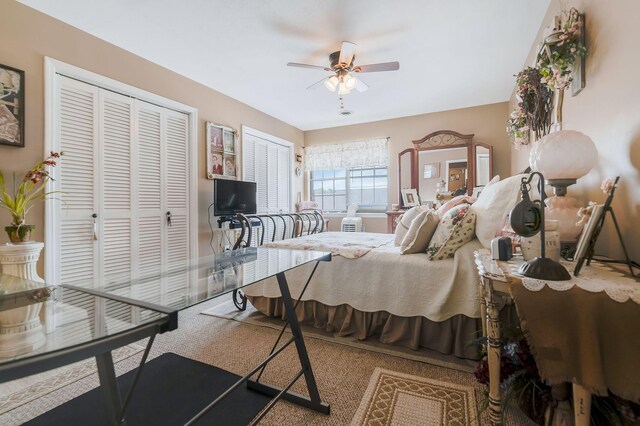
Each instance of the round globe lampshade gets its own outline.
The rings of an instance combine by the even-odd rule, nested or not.
[[[594,143],[590,137],[578,131],[570,130],[564,130],[551,133],[542,138],[533,148],[530,153],[529,164],[532,170],[542,173],[547,180],[564,179],[578,179],[587,174],[593,167],[597,158],[597,151]]]

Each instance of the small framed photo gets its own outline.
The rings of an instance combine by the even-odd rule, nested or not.
[[[208,144],[212,150],[223,150],[223,127],[214,124],[207,121],[206,126],[207,133],[206,134]]]
[[[224,152],[227,153],[232,153],[232,154],[236,152],[235,148],[235,133],[233,130],[225,128],[224,130],[223,128],[223,144]]]
[[[426,179],[439,178],[440,176],[440,163],[428,163],[430,164],[425,164],[423,177]]]
[[[236,156],[234,155],[224,153],[224,176],[231,177],[236,177],[237,175],[237,171]]]
[[[403,189],[402,192],[403,205],[406,207],[410,207],[419,206],[420,202],[417,191],[416,189]]]
[[[224,160],[223,156],[224,156],[222,151],[211,151],[208,157],[208,165],[207,176],[209,179],[213,179],[217,176],[221,176],[224,175]]]
[[[574,276],[578,276],[579,272],[589,253],[588,254],[590,248],[594,243],[593,239],[597,228],[601,221],[605,210],[604,204],[599,204],[594,207],[589,218],[589,219],[584,227],[577,244],[574,258],[576,262],[574,270]]]
[[[18,147],[24,147],[25,143],[24,139],[25,119],[25,76],[24,71],[0,64],[0,144]]]

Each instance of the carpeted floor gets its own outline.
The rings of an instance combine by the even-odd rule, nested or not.
[[[327,416],[284,402],[279,402],[260,424],[271,425],[345,425],[351,422],[374,372],[377,367],[434,380],[473,387],[476,391],[477,402],[482,400],[482,387],[477,384],[472,374],[333,343],[316,339],[305,339],[322,398],[331,405],[332,414]],[[186,357],[217,366],[237,374],[243,374],[265,357],[277,334],[276,330],[199,314],[200,312],[222,302],[214,300],[182,312],[179,319],[180,328],[173,332],[158,336],[151,352],[152,358],[166,352],[173,352]],[[35,417],[62,403],[98,386],[97,374],[93,374],[10,411],[0,417],[0,425],[16,425]],[[290,347],[271,363],[264,376],[265,381],[278,385],[285,385],[291,377],[293,370],[299,367],[294,347]],[[137,354],[116,364],[116,371],[119,375],[136,367],[142,354]],[[532,425],[520,412],[507,412],[506,425]],[[291,389],[304,394],[304,381],[300,380]],[[482,424],[486,424],[486,414],[480,418]]]

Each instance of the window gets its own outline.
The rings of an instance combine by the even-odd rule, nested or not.
[[[358,203],[360,212],[383,212],[387,210],[388,184],[387,166],[372,166],[370,167],[355,167],[330,170],[323,170],[311,171],[310,175],[311,199],[317,203],[323,211],[344,212],[350,203]]]

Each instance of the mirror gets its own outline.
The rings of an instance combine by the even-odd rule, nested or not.
[[[474,144],[475,156],[475,187],[486,186],[493,176],[492,163],[492,146],[479,143]]]
[[[416,188],[414,177],[414,157],[415,151],[411,148],[403,151],[398,155],[398,173],[399,179],[398,196],[399,204],[402,205],[403,203],[401,194],[403,189],[407,189]]]
[[[438,200],[437,195],[440,193],[449,193],[453,195],[462,195],[468,193],[469,171],[469,167],[467,157],[468,153],[467,147],[460,147],[456,148],[446,148],[434,150],[429,150],[419,151],[418,155],[419,185],[419,194],[422,202],[436,204]]]

